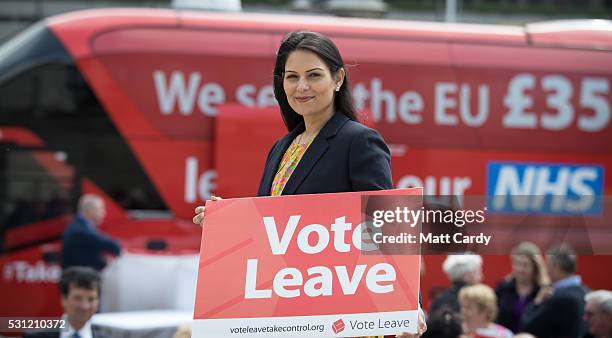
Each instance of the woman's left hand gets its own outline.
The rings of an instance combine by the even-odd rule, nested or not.
[[[418,328],[417,333],[404,333],[397,335],[396,336],[396,337],[401,338],[417,338],[424,334],[427,330],[427,326],[424,313],[420,306],[419,305],[418,324]]]

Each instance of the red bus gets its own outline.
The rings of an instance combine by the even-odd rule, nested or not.
[[[610,213],[600,198],[583,198],[611,194],[612,132],[610,121],[612,66],[612,22],[603,20],[538,23],[523,27],[236,13],[218,13],[149,9],[97,9],[55,16],[36,24],[0,48],[0,213],[2,240],[0,291],[0,315],[55,315],[60,311],[57,290],[59,237],[74,210],[75,200],[83,191],[104,195],[110,207],[109,217],[101,229],[120,239],[128,250],[170,254],[199,251],[200,228],[190,224],[193,209],[213,193],[228,198],[255,195],[265,156],[272,142],[284,133],[271,85],[275,51],[282,36],[293,29],[317,30],[331,37],[341,49],[350,73],[356,105],[368,123],[376,127],[391,146],[394,182],[397,187],[424,186],[428,195],[478,195],[527,196],[523,203],[497,206],[501,212],[563,217],[587,217],[609,226]],[[590,287],[612,289],[612,276],[608,271],[612,259],[605,255],[583,255],[578,270]],[[440,269],[443,256],[426,256],[422,282],[425,305],[430,287],[449,285]],[[506,255],[484,256],[485,283],[494,284],[511,271]],[[544,203],[537,195],[556,200]]]

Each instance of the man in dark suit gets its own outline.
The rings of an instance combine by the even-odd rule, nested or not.
[[[582,283],[580,276],[576,274],[577,261],[574,251],[566,245],[551,248],[548,252],[547,264],[550,278],[553,283],[551,287],[542,287],[533,303],[527,309],[522,318],[522,331],[529,332],[540,338],[572,338],[581,337],[585,332],[585,326],[583,318],[585,304],[584,299],[587,289]]]
[[[91,268],[87,267],[70,267],[62,272],[59,285],[61,294],[61,302],[64,312],[62,319],[65,320],[66,325],[63,329],[48,331],[26,332],[23,338],[101,338],[96,336],[92,330],[91,323],[91,318],[98,311],[101,280],[98,272]]]
[[[103,199],[96,195],[90,194],[86,194],[81,197],[78,204],[78,213],[73,222],[66,229],[63,235],[62,262],[62,267],[65,268],[72,266],[88,266],[100,271],[106,266],[106,262],[104,254],[110,254],[117,257],[121,252],[121,248],[119,242],[98,232],[97,227],[104,219],[106,215],[105,205]]]

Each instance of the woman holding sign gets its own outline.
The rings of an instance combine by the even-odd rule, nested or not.
[[[343,60],[335,44],[326,36],[313,32],[300,31],[290,33],[282,40],[277,55],[274,71],[274,90],[288,134],[276,142],[268,154],[257,195],[266,196],[347,192],[391,189],[392,185],[389,149],[378,132],[359,123],[354,106],[348,79]],[[204,206],[195,209],[194,223],[202,224],[204,217]],[[427,329],[423,320],[419,326],[419,335]],[[212,200],[220,199],[213,196]]]

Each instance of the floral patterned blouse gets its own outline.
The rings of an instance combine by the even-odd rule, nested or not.
[[[312,139],[307,143],[302,144],[294,140],[285,153],[279,165],[279,167],[272,184],[270,195],[273,196],[280,196],[286,184],[292,174],[309,146],[312,142]]]

